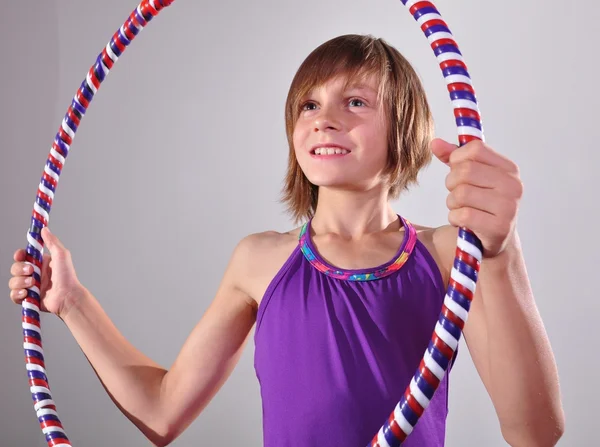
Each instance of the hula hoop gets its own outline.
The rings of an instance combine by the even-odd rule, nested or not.
[[[34,406],[42,430],[49,447],[72,447],[58,415],[50,389],[45,367],[40,320],[40,292],[43,245],[41,230],[48,225],[51,209],[59,179],[76,132],[93,98],[112,67],[141,30],[164,8],[171,5],[175,0],[143,0],[133,11],[98,56],[75,95],[59,127],[46,162],[33,207],[31,223],[27,236],[27,262],[33,266],[34,285],[27,289],[27,297],[22,303],[22,324],[26,367]],[[457,250],[444,303],[430,342],[415,374],[398,404],[368,446],[375,447],[393,447],[401,445],[412,431],[431,400],[446,372],[458,346],[474,294],[483,251],[481,242],[472,231],[460,227],[457,242]],[[461,146],[473,140],[483,140],[483,130],[477,101],[468,70],[457,44],[448,26],[433,3],[429,1],[401,0],[421,28],[436,56],[445,79],[452,103]]]

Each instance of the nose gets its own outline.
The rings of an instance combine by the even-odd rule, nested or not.
[[[340,130],[341,124],[335,112],[330,108],[324,108],[314,117],[314,132],[332,130]]]

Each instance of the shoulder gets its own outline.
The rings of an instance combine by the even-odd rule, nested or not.
[[[449,279],[455,252],[458,233],[458,228],[451,225],[445,225],[437,227],[430,227],[412,224],[416,231],[418,239],[425,247],[434,259],[446,284]]]
[[[234,256],[247,260],[252,259],[256,260],[269,255],[275,250],[293,243],[297,243],[300,230],[300,227],[286,232],[280,232],[272,230],[249,234],[239,241],[234,251]]]
[[[300,228],[296,228],[286,232],[280,232],[271,230],[249,234],[240,240],[233,251],[229,267],[235,272],[236,285],[255,301],[260,302],[265,289],[297,246]]]

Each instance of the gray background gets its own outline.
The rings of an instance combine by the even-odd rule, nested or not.
[[[148,26],[118,62],[94,100],[78,132],[52,210],[50,226],[72,252],[80,279],[99,299],[114,322],[136,346],[166,367],[174,360],[182,343],[211,301],[234,245],[246,234],[267,229],[286,230],[292,225],[277,201],[287,159],[283,114],[285,94],[297,67],[314,47],[334,36],[349,33],[371,33],[395,45],[415,65],[426,86],[441,137],[456,141],[451,107],[439,69],[424,37],[400,1],[333,0],[204,2],[178,0]],[[600,6],[591,0],[577,2],[577,7],[559,1],[525,0],[509,5],[502,1],[440,0],[437,4],[457,38],[474,79],[484,119],[488,143],[520,164],[525,187],[519,226],[534,292],[557,358],[568,427],[560,446],[591,445],[596,436],[598,348],[596,270],[600,263],[595,226],[598,220],[598,183],[591,174],[598,166],[596,106],[600,99],[596,84],[595,30]],[[0,102],[1,118],[0,206],[2,213],[0,244],[0,280],[6,286],[14,250],[26,245],[25,236],[40,175],[59,123],[92,62],[137,3],[129,1],[46,0],[42,2],[1,0],[0,19]],[[54,316],[44,316],[43,327],[50,379],[61,417],[74,444],[89,447],[112,445],[142,446],[149,444],[113,405],[64,325]],[[252,364],[254,345],[250,343],[233,375],[207,409],[173,445],[261,445],[260,395]],[[19,307],[10,303],[7,290],[0,304],[0,446],[46,446],[35,420],[23,362]],[[448,446],[505,446],[490,402],[464,347],[452,375]],[[421,187],[397,201],[396,210],[420,225],[446,224],[444,177],[447,169],[436,160],[421,176]]]

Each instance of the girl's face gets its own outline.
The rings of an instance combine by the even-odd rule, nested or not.
[[[385,180],[384,172],[388,156],[387,142],[388,130],[377,100],[378,83],[376,78],[371,76],[343,91],[344,77],[335,78],[309,93],[301,103],[301,110],[293,134],[293,140],[297,161],[309,181],[318,186],[344,190],[365,191],[381,185]]]

